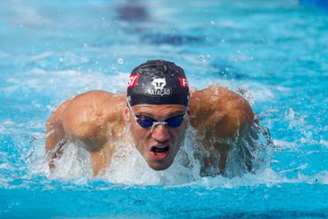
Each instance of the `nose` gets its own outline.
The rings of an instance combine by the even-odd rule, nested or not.
[[[157,141],[163,143],[167,142],[170,138],[169,130],[168,130],[167,126],[162,124],[159,124],[155,126],[152,131],[152,137]]]

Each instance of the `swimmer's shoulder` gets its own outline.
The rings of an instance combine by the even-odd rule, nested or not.
[[[108,140],[108,136],[121,130],[123,125],[123,114],[122,114],[125,104],[125,97],[121,94],[114,94],[106,91],[98,90],[94,90],[83,93],[72,98],[67,105],[61,116],[62,125],[67,135],[75,139],[79,139],[88,144],[96,144],[98,145],[103,144]]]
[[[76,97],[71,98],[70,101],[72,103],[81,104],[81,103],[93,101],[93,104],[97,104],[99,102],[106,102],[111,99],[119,99],[125,97],[121,94],[116,94],[102,90],[90,90],[92,91],[88,91],[75,96]]]
[[[243,125],[253,123],[254,115],[250,106],[247,100],[240,95],[235,92],[228,89],[228,88],[216,85],[213,85],[201,90],[196,90],[191,93],[190,111],[192,116],[191,117],[191,125],[199,129],[208,129],[212,128],[222,135],[221,137],[229,136],[233,136]]]
[[[125,98],[123,94],[116,94],[101,90],[93,90],[78,95],[74,97],[67,101],[68,103],[64,113],[67,116],[74,116],[74,113],[78,112],[81,113],[109,113],[117,112],[125,103]]]

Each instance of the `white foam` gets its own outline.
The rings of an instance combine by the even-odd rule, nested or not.
[[[318,179],[317,181],[322,184],[328,184],[328,171],[324,171],[322,172],[318,174],[317,174],[316,178]]]
[[[0,188],[8,188],[10,185],[8,181],[5,177],[0,176]]]
[[[28,62],[38,62],[46,59],[55,55],[54,52],[48,51],[44,51],[46,52],[43,52],[39,54],[33,55],[29,57],[27,57]]]
[[[292,129],[296,132],[297,132],[302,136],[297,140],[296,144],[299,143],[303,145],[310,144],[321,144],[321,141],[315,139],[314,136],[314,126],[310,125],[308,121],[307,120],[307,116],[301,113],[299,113],[295,110],[293,108],[289,108],[285,113],[284,117],[290,129]]]
[[[202,177],[201,179],[186,185],[204,186],[212,188],[213,187],[234,188],[242,186],[254,186],[264,184],[268,186],[287,184],[303,183],[310,184],[328,184],[328,171],[323,171],[313,175],[306,175],[299,172],[296,177],[291,178],[283,175],[290,171],[291,173],[297,169],[302,170],[307,166],[302,164],[299,168],[289,170],[289,171],[282,171],[278,172],[273,170],[272,168],[267,168],[255,174],[245,174],[241,176],[238,176],[230,178],[225,177],[221,176],[211,177]]]
[[[281,140],[275,139],[274,141],[274,145],[281,149],[291,149],[296,147],[298,145],[294,142],[292,142]]]
[[[7,163],[0,163],[0,169],[9,169],[13,168],[10,164],[6,162]],[[3,155],[0,153],[1,157],[3,157],[5,156],[1,156]]]
[[[115,143],[117,146],[111,162],[103,175],[96,177],[114,183],[124,184],[157,185],[175,185],[188,184],[194,182],[200,182],[205,184],[209,181],[213,181],[211,177],[201,177],[201,166],[195,152],[196,145],[195,136],[195,130],[191,128],[187,129],[185,140],[178,153],[173,163],[168,169],[161,171],[156,171],[150,168],[144,159],[131,142],[131,138],[127,132],[125,139]],[[71,179],[81,179],[88,180],[92,178],[92,174],[91,163],[89,153],[76,143],[69,142],[64,145],[65,150],[62,157],[55,162],[56,168],[51,174],[46,166],[46,162],[39,162],[32,166],[40,172],[44,171],[44,173],[52,178]],[[267,170],[267,162],[270,157],[266,149],[270,147],[267,144],[268,139],[263,139],[266,135],[260,132],[265,132],[265,130],[259,129],[257,141],[253,143],[257,150],[252,150],[253,146],[249,145],[252,141],[240,142],[241,147],[251,147],[243,150],[248,150],[254,159],[253,164],[254,169],[263,174],[271,175],[266,178],[270,182],[278,177]],[[245,158],[236,145],[236,150],[232,150],[228,159],[225,175],[232,177],[244,175],[245,171],[244,164]],[[212,184],[218,180],[221,181],[221,185],[231,185],[225,179],[230,179],[226,177],[216,176]],[[260,176],[253,176],[253,174],[247,174],[246,179],[249,180]],[[240,180],[236,180],[235,184],[238,184]],[[258,179],[253,182],[259,182]]]
[[[104,178],[114,183],[132,184],[153,185],[164,184],[168,185],[185,183],[193,180],[190,169],[181,165],[181,151],[177,156],[174,162],[168,169],[161,171],[156,171],[150,168],[138,151],[131,145],[125,145],[124,150],[116,154],[111,165],[106,172]]]
[[[286,178],[285,178],[281,176],[276,172],[270,168],[266,168],[256,174],[250,174],[252,173],[245,174],[241,176],[236,176],[231,178],[229,177],[220,176],[212,177],[202,177],[201,179],[194,182],[189,185],[204,186],[211,188],[212,187],[234,188],[242,186],[252,186],[261,184],[265,184],[269,186],[271,185],[278,184],[285,182],[287,182]]]
[[[78,179],[84,177],[82,178],[90,179],[92,176],[91,162],[89,154],[83,147],[80,147],[75,144],[71,142],[70,142],[65,145],[65,151],[61,157],[61,158],[57,160],[56,159],[54,163],[56,167],[49,175],[50,177],[66,179]]]
[[[290,108],[289,108],[287,112],[285,114],[285,118],[289,123],[289,127],[292,128],[298,128],[303,127],[305,123],[304,118],[304,116],[298,115],[298,114],[294,109]]]
[[[243,186],[253,186],[263,184],[268,186],[278,184],[293,183],[328,184],[328,171],[323,171],[313,175],[306,175],[302,174],[302,170],[306,169],[308,165],[304,164],[292,169],[282,170],[278,172],[274,171],[271,167],[265,166],[254,174],[248,173],[237,176],[228,177],[220,175],[213,177],[200,177],[200,164],[193,158],[191,149],[192,145],[184,144],[171,167],[163,171],[155,171],[149,167],[140,154],[132,144],[121,145],[120,150],[115,154],[111,165],[102,176],[97,177],[96,179],[107,180],[112,183],[131,185],[159,185],[182,186],[197,186],[214,187],[233,188]],[[54,172],[50,172],[44,154],[44,150],[38,151],[30,165],[30,174],[35,175],[45,175],[50,178],[66,180],[85,183],[93,179],[90,159],[89,155],[83,148],[76,144],[67,142],[63,156],[56,162],[57,167]],[[293,178],[287,177],[284,175],[295,171],[299,172],[297,176]],[[0,176],[0,185],[8,185],[7,181]],[[13,168],[7,163],[3,163],[0,168]],[[192,165],[185,166],[186,162],[192,163]]]
[[[186,141],[180,149],[172,165],[168,169],[161,171],[156,171],[150,168],[143,158],[134,146],[130,143],[121,144],[118,151],[114,155],[113,160],[104,177],[114,183],[135,184],[151,185],[162,184],[168,185],[181,184],[193,181],[200,177],[199,172],[200,168],[198,163],[194,160],[191,153],[188,154],[186,151],[191,151],[189,142],[190,138],[186,138]],[[185,166],[187,162],[189,165]]]
[[[324,146],[328,148],[328,140],[321,139],[319,143]]]
[[[245,98],[248,99],[251,103],[251,104],[255,102],[266,102],[274,99],[275,97],[274,93],[275,93],[274,88],[268,86],[264,86],[256,83],[247,83],[241,84],[237,83],[234,85],[235,89],[243,89],[250,93],[249,96],[252,98]]]
[[[322,171],[313,175],[306,175],[301,172],[298,173],[296,178],[289,179],[285,180],[286,182],[291,183],[300,183],[317,184],[328,184],[328,171]]]
[[[199,173],[199,165],[194,161],[189,161],[193,159],[191,153],[186,153],[186,149],[190,151],[185,143],[177,154],[174,162],[168,169],[161,171],[156,171],[150,168],[138,151],[131,143],[126,143],[131,141],[120,142],[117,142],[117,148],[114,154],[110,165],[102,175],[95,178],[107,180],[113,183],[122,184],[133,185],[137,184],[142,185],[171,185],[182,184],[190,182],[200,178]],[[31,167],[35,173],[42,173],[49,176],[51,178],[58,178],[66,180],[88,180],[92,178],[92,173],[90,155],[77,143],[68,142],[64,146],[65,150],[61,158],[55,161],[56,168],[50,172],[46,162],[34,159],[34,163]],[[185,162],[189,164],[187,168]],[[190,139],[186,138],[186,142]]]
[[[15,125],[15,124],[11,119],[7,119],[3,121],[0,121],[0,133],[4,134],[5,133],[11,133],[12,127],[16,126]]]
[[[276,97],[275,93],[277,93],[276,89],[277,90],[283,90],[283,92],[289,92],[288,90],[283,87],[273,87],[250,81],[225,80],[221,80],[205,79],[201,81],[195,81],[195,80],[191,78],[190,81],[191,81],[191,85],[197,85],[196,89],[204,88],[214,84],[216,84],[219,86],[227,87],[229,89],[235,91],[237,91],[238,94],[241,89],[245,93],[241,96],[243,96],[249,101],[251,105],[258,102],[266,102],[274,100]]]

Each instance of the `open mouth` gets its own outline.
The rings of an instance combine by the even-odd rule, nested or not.
[[[169,148],[170,150],[169,146],[166,146],[160,145],[158,146],[152,146],[150,150],[152,153],[154,159],[165,159],[169,153]]]
[[[151,146],[151,151],[155,153],[163,153],[168,151],[169,150],[169,146],[153,146],[152,148]]]

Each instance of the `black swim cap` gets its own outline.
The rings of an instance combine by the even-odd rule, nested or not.
[[[138,66],[134,68],[130,75],[130,79],[127,90],[127,94],[128,100],[131,106],[139,104],[179,104],[187,106],[189,99],[189,89],[186,77],[183,69],[172,62],[161,60],[151,60]]]

